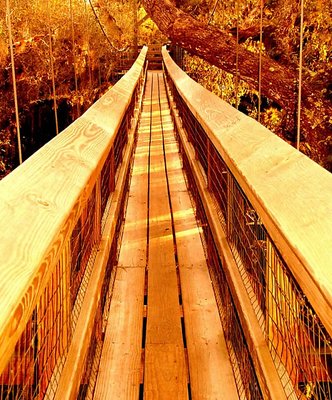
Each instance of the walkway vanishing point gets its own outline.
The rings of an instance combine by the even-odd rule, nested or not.
[[[332,180],[328,173],[255,122],[241,114],[190,80],[174,63],[163,48],[164,71],[147,71],[145,47],[131,70],[102,98],[71,126],[24,163],[0,183],[1,218],[0,321],[0,399],[331,399],[332,281],[330,263]],[[301,180],[292,204],[282,198]]]

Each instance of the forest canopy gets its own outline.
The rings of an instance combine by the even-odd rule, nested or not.
[[[137,54],[137,48],[142,44],[171,42],[186,50],[183,65],[187,73],[203,85],[253,118],[258,118],[259,51],[262,51],[261,91],[262,95],[260,122],[292,145],[296,144],[301,9],[299,0],[111,0],[31,0],[28,5],[22,0],[10,1],[15,63],[23,152],[25,158],[55,135],[52,78],[54,74],[60,131],[88,107],[111,85],[117,72],[125,67],[122,60],[131,59]],[[304,0],[303,27],[303,69],[300,150],[331,171],[332,159],[332,19],[331,14],[332,0]],[[17,165],[17,138],[6,10],[6,0],[0,0],[0,150],[0,177],[6,174]],[[262,43],[260,39],[260,20],[262,10]],[[51,57],[54,67],[52,72]]]
[[[187,67],[197,80],[227,98],[230,90],[234,93],[237,73],[244,83],[238,91],[239,101],[244,108],[249,108],[248,113],[254,117],[257,112],[257,101],[260,36],[260,17],[262,4],[262,62],[261,87],[264,104],[262,122],[293,145],[296,141],[297,99],[299,80],[300,30],[301,10],[300,1],[288,0],[243,0],[217,1],[199,0],[169,1],[142,0],[144,7],[163,33],[172,41],[199,58],[189,58],[186,63]],[[332,67],[331,63],[332,51],[331,0],[305,0],[304,4],[303,21],[303,66],[301,116],[301,150],[313,159],[327,168],[331,170],[332,136]],[[218,67],[221,71],[212,68],[211,64]],[[236,61],[238,57],[238,70],[236,70]],[[232,79],[224,73],[232,74]],[[227,80],[227,87],[222,81]]]

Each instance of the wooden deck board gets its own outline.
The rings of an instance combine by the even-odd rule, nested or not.
[[[149,134],[145,132],[145,126],[150,123],[141,119],[138,134],[137,148],[135,153],[122,241],[109,315],[94,397],[96,400],[107,399],[138,399],[141,380],[142,332],[144,308],[145,274],[147,247],[148,167],[148,156]],[[143,109],[147,108],[147,102],[144,97]]]
[[[158,86],[156,82],[159,74],[155,74],[153,97],[153,104],[152,125],[151,154],[150,161],[149,242],[148,275],[148,290],[147,323],[145,358],[144,396],[145,400],[166,399],[188,399],[186,364],[182,335],[178,285],[172,231],[172,223],[169,205],[166,175],[165,171],[160,114],[158,98]]]
[[[163,400],[182,400],[188,398],[188,388],[186,384],[187,376],[185,361],[183,355],[183,346],[178,346],[174,344],[154,344],[146,347],[146,362],[144,392],[144,399]]]
[[[183,348],[183,344],[181,322],[181,317],[178,292],[178,286],[176,273],[174,265],[168,266],[161,265],[160,267],[149,269],[148,276],[148,291],[147,326],[146,347],[148,348],[150,344],[175,344]]]

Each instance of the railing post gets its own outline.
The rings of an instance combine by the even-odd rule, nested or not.
[[[114,145],[113,145],[110,151],[111,152],[110,163],[110,172],[109,181],[110,193],[114,192],[115,188],[115,162],[114,149]]]
[[[194,126],[193,143],[195,151],[195,160],[199,160],[198,145],[197,134],[198,136],[198,123],[196,119],[194,119]]]
[[[100,174],[96,182],[95,198],[95,202],[94,231],[94,243],[98,243],[100,242],[101,234],[101,226],[102,212],[101,208],[102,208],[101,204],[102,202],[101,198],[102,194],[101,183],[101,176]]]
[[[233,202],[232,195],[232,187],[233,185],[232,178],[229,171],[227,174],[227,192],[226,219],[226,234],[229,240],[230,238],[231,240],[232,219],[232,200]]]
[[[207,141],[207,187],[210,192],[212,188],[211,167],[212,158],[211,151],[211,143],[208,137],[208,136],[206,137]]]

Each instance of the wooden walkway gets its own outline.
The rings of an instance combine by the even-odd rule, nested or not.
[[[95,392],[95,399],[143,399],[150,400],[163,399],[167,400],[182,399],[234,399],[238,398],[207,266],[198,228],[183,174],[165,90],[163,76],[160,71],[150,71],[148,75],[141,117],[122,243],[110,311]]]

